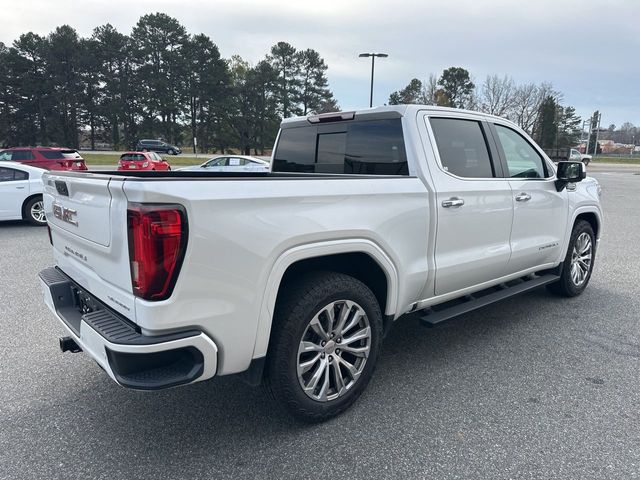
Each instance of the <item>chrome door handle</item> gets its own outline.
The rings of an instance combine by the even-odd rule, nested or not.
[[[17,186],[16,189],[25,189],[25,187],[23,186]]]
[[[442,205],[444,208],[457,207],[464,205],[464,200],[457,197],[453,197],[444,201],[443,200]]]
[[[521,202],[529,201],[531,198],[530,194],[522,193],[518,195],[515,198],[516,201]]]

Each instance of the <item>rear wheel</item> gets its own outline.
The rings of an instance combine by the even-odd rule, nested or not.
[[[365,389],[373,373],[380,348],[382,329],[382,315],[377,300],[369,288],[357,279],[340,273],[322,272],[307,276],[284,294],[277,305],[267,363],[267,375],[266,384],[276,401],[298,419],[313,422],[325,420],[341,413],[354,403]]]
[[[559,281],[549,285],[548,287],[552,292],[563,296],[572,297],[581,294],[588,285],[593,268],[595,257],[595,236],[591,224],[583,220],[578,220],[574,226],[571,236],[566,256],[564,261],[561,265],[561,275]]]
[[[42,197],[34,197],[25,204],[23,214],[24,218],[32,224],[38,226],[43,226],[47,224],[46,220],[43,201]]]

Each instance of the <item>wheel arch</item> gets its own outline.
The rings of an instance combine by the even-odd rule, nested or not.
[[[253,358],[262,357],[266,355],[272,328],[273,315],[278,297],[288,282],[306,273],[314,271],[335,271],[351,275],[363,282],[370,288],[380,303],[381,309],[386,318],[392,318],[397,311],[398,287],[398,273],[392,261],[379,246],[368,240],[348,240],[298,246],[282,254],[275,262],[267,280],[261,308],[253,354]]]
[[[23,220],[27,220],[26,211],[26,205],[33,199],[39,197],[43,197],[43,192],[39,192],[31,194],[27,197],[26,197],[22,204],[21,208],[21,212]]]
[[[592,226],[596,240],[599,240],[602,230],[602,220],[601,213],[597,207],[593,206],[585,206],[578,208],[573,212],[569,228],[567,229],[562,250],[562,255],[559,260],[560,264],[565,259],[569,245],[570,240],[573,229],[577,221],[581,220],[585,220]]]
[[[599,239],[600,227],[600,218],[595,212],[591,211],[585,211],[587,212],[579,213],[575,218],[572,227],[576,224],[576,222],[580,220],[584,220],[588,222],[591,226],[593,230],[595,237]]]

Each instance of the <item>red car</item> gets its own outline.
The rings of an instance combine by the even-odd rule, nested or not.
[[[126,152],[120,156],[118,164],[118,170],[171,170],[170,164],[155,152]]]
[[[0,161],[13,161],[49,170],[87,170],[85,161],[76,150],[72,149],[53,147],[14,147],[0,150]]]

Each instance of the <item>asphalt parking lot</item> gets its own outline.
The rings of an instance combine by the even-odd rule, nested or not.
[[[637,249],[640,236],[640,167],[590,166],[589,170],[602,184],[606,226],[590,286],[581,297],[568,300],[550,296],[543,289],[470,313],[438,329],[424,329],[413,316],[401,319],[389,336],[372,383],[355,407],[334,420],[315,426],[300,425],[276,412],[261,390],[252,388],[235,378],[224,378],[158,393],[139,393],[119,388],[84,354],[60,354],[56,338],[64,332],[44,306],[36,274],[53,263],[46,230],[13,221],[0,224],[1,270],[0,310],[0,479],[84,478],[125,479],[142,478],[273,478],[586,479],[640,479],[640,256]]]

